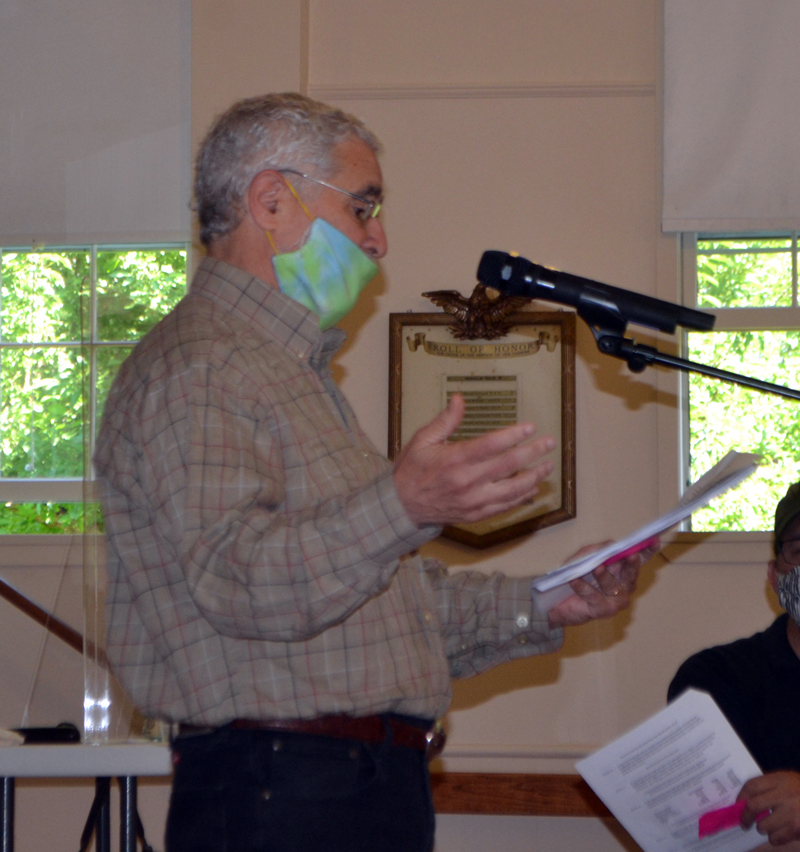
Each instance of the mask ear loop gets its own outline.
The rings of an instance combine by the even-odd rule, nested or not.
[[[284,178],[286,184],[289,189],[298,202],[304,212],[311,221],[313,221],[313,218],[308,209],[293,186],[292,183]]]
[[[309,219],[313,222],[313,218],[304,202],[302,200],[290,181],[284,179],[286,184],[290,191],[298,202],[302,209]],[[274,255],[278,255],[279,253],[273,237],[270,231],[264,231],[271,245]]]

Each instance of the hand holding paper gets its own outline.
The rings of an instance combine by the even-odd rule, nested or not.
[[[661,711],[607,746],[577,764],[580,773],[645,852],[747,852],[761,845],[763,838],[753,829],[733,828],[698,841],[698,822],[703,814],[733,804],[745,781],[760,775],[760,769],[709,694],[690,689]]]
[[[591,571],[589,575],[579,578],[546,594],[551,596],[548,614],[550,627],[571,626],[582,624],[590,620],[612,617],[630,604],[630,597],[637,585],[639,569],[657,550],[659,541],[656,537],[641,547],[630,548],[628,552],[617,554]],[[605,544],[584,549],[584,551],[594,551]],[[542,605],[540,595],[538,603]]]
[[[800,773],[792,771],[780,771],[769,773],[751,780],[744,786],[739,795],[739,803],[743,805],[742,822],[745,827],[749,827],[756,821],[760,833],[768,836],[770,843],[777,846],[796,840],[800,840]]]
[[[599,566],[615,559],[627,551],[634,551],[647,546],[652,539],[671,528],[716,497],[738,484],[753,473],[757,467],[761,457],[755,454],[741,453],[730,451],[726,456],[688,488],[680,502],[673,510],[646,524],[633,533],[617,542],[611,542],[587,555],[572,559],[564,565],[534,580],[531,587],[538,594],[537,601],[541,611],[550,611],[572,593],[569,583],[579,577],[584,577]]]

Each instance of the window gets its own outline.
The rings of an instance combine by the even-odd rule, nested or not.
[[[717,315],[714,332],[687,332],[685,354],[687,359],[795,389],[800,388],[800,308],[798,304],[798,259],[797,232],[772,234],[730,235],[682,235],[685,303]],[[763,455],[763,466],[749,480],[692,517],[693,531],[751,531],[772,529],[775,505],[790,483],[800,480],[800,402],[691,373],[688,378],[688,478],[692,481],[732,448]]]
[[[137,341],[180,300],[186,290],[186,245],[152,246],[90,246],[29,250],[1,249],[0,258],[0,496],[6,507],[0,514],[0,533],[79,532],[85,527],[84,502],[93,500],[91,459],[100,415],[114,375]]]

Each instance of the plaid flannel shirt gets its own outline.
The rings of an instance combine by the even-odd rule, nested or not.
[[[469,676],[501,661],[558,648],[562,638],[533,607],[528,580],[466,571],[449,575],[441,562],[416,556],[415,549],[438,534],[438,527],[417,528],[406,515],[394,487],[391,466],[366,437],[330,375],[329,362],[345,338],[338,328],[320,332],[315,316],[277,290],[222,261],[204,259],[183,301],[143,339],[117,375],[106,405],[95,456],[105,515],[109,581],[107,599],[108,653],[118,676],[142,712],[175,721],[216,726],[234,718],[268,719],[309,718],[332,713],[362,715],[390,711],[435,719],[448,709],[451,676]]]

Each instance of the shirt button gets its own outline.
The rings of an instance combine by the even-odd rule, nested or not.
[[[528,627],[530,622],[528,617],[523,614],[517,615],[516,624],[519,629],[524,629]]]
[[[266,801],[270,799],[271,795],[271,791],[269,789],[266,789],[262,790],[261,795],[262,800]]]
[[[279,739],[275,739],[272,743],[272,748],[274,752],[276,752],[281,751],[281,750],[283,746],[282,741]]]
[[[425,611],[423,614],[423,619],[425,623],[430,624],[432,623],[434,618],[433,614],[429,611]]]

